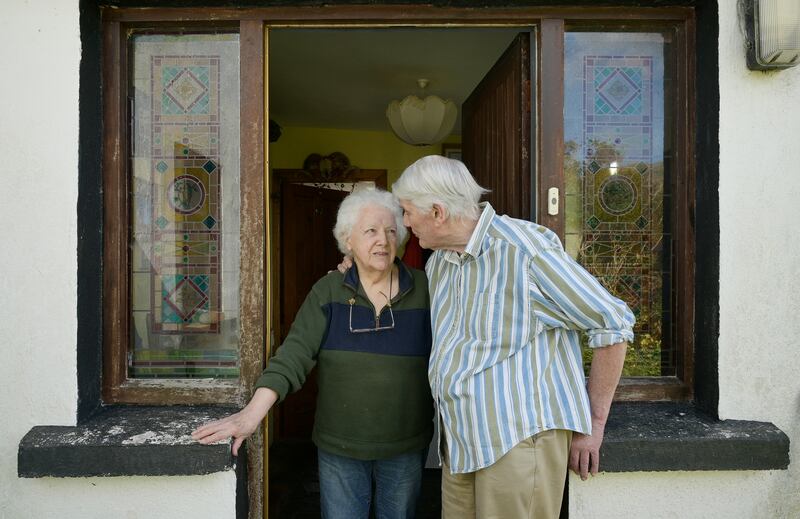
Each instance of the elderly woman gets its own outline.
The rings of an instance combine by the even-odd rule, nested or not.
[[[192,436],[203,445],[233,437],[233,453],[259,425],[271,407],[289,393],[298,390],[315,364],[319,365],[319,390],[312,438],[318,449],[322,517],[367,518],[375,484],[374,508],[377,518],[398,518],[413,517],[419,491],[426,448],[432,436],[432,401],[427,376],[427,364],[431,343],[427,282],[423,272],[408,268],[396,258],[397,245],[406,238],[402,209],[391,193],[375,189],[364,189],[350,194],[339,207],[334,233],[342,252],[353,257],[355,265],[344,273],[333,271],[318,281],[304,300],[288,336],[259,379],[252,400],[240,412],[198,428]]]

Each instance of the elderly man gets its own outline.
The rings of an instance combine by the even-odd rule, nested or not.
[[[429,376],[441,431],[440,448],[443,462],[442,499],[443,517],[553,518],[559,515],[567,466],[584,478],[598,472],[599,450],[613,394],[618,383],[628,341],[632,341],[634,318],[627,305],[607,292],[596,279],[567,255],[555,233],[534,223],[497,215],[489,203],[478,203],[484,192],[461,162],[439,156],[421,158],[405,170],[392,188],[405,212],[404,223],[412,229],[422,247],[435,250],[426,265],[430,288],[433,337]],[[588,386],[584,384],[579,332],[586,332],[594,352]]]

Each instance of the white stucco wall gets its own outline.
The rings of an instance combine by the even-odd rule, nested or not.
[[[20,439],[34,425],[75,425],[77,400],[76,367],[76,254],[77,240],[76,219],[78,184],[78,98],[80,47],[78,0],[3,0],[0,21],[0,61],[4,75],[0,85],[0,223],[0,352],[0,518],[165,518],[186,517],[186,510],[194,510],[193,517],[231,518],[235,516],[235,478],[233,472],[193,477],[57,479],[17,479],[17,449]]]
[[[46,478],[19,480],[8,510],[0,510],[0,519],[177,519],[181,518],[202,519],[235,519],[235,481],[233,470],[204,476],[158,477],[66,478]]]
[[[0,83],[0,151],[3,158],[0,188],[0,293],[3,299],[0,309],[0,467],[0,518],[201,517],[233,517],[234,478],[231,472],[198,477],[41,479],[23,480],[16,477],[16,456],[19,440],[34,424],[74,425],[76,412],[76,215],[77,193],[79,28],[77,0],[4,1],[0,35],[0,59],[5,77]],[[570,480],[570,513],[573,518],[637,517],[658,518],[781,518],[800,517],[800,394],[800,296],[800,242],[795,221],[800,193],[800,68],[767,75],[746,70],[734,0],[720,2],[720,247],[720,417],[774,422],[791,437],[793,462],[788,471],[601,474],[588,482]]]
[[[733,2],[720,2],[720,174],[720,337],[719,358],[720,390],[719,417],[771,421],[789,435],[791,463],[788,471],[781,471],[765,481],[761,494],[764,505],[779,503],[775,517],[800,517],[800,318],[800,236],[796,219],[800,190],[800,66],[776,74],[747,71],[742,55],[743,42]]]
[[[653,518],[800,518],[800,341],[800,236],[796,219],[800,188],[800,67],[769,74],[747,71],[735,0],[719,1],[720,30],[719,51],[720,94],[720,317],[719,362],[720,393],[719,410],[720,418],[767,421],[774,423],[791,437],[791,464],[787,471],[729,472],[694,472],[603,474],[586,483],[573,476],[570,481],[570,518],[642,517]]]

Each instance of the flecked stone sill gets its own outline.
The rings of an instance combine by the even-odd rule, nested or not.
[[[85,423],[75,426],[35,426],[20,441],[18,453],[18,476],[23,477],[73,477],[145,475],[150,476],[201,475],[234,469],[234,459],[231,454],[231,443],[227,442],[206,446],[197,443],[189,436],[196,427],[206,422],[224,417],[236,410],[229,407],[149,407],[128,406],[124,407],[109,407]]]
[[[689,403],[621,403],[613,404],[602,447],[600,464],[601,470],[609,472],[653,471],[744,470],[763,470],[786,469],[789,464],[789,437],[773,424],[768,422],[733,420],[718,421],[700,411]]]
[[[228,415],[234,409],[214,407],[116,407],[107,409],[84,424],[74,427],[36,426],[20,442],[18,457],[18,473],[20,477],[67,477],[156,475],[191,475],[204,474],[233,469],[234,459],[230,453],[230,442],[207,446],[198,445],[190,437],[191,431],[200,424]],[[601,454],[601,469],[606,472],[724,470],[763,470],[786,469],[789,463],[789,438],[772,423],[734,420],[717,421],[686,403],[620,403],[613,406]]]

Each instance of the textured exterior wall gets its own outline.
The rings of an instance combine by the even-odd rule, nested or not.
[[[659,519],[704,519],[722,517],[734,519],[791,518],[797,516],[788,513],[783,503],[771,500],[766,494],[780,475],[777,471],[730,471],[726,472],[654,472],[602,474],[585,482],[574,476],[570,477],[570,519],[582,518],[603,519],[636,518]]]
[[[78,2],[9,0],[4,3],[0,50],[4,79],[0,84],[0,150],[4,161],[0,187],[0,295],[0,342],[3,354],[0,376],[0,517],[233,517],[235,486],[233,472],[193,477],[53,479],[20,480],[15,474],[18,441],[34,424],[74,424],[76,413],[76,226],[78,134],[78,67],[80,56]],[[793,462],[788,471],[602,474],[588,482],[570,478],[570,517],[680,517],[779,518],[800,517],[800,388],[800,350],[796,341],[800,333],[800,249],[795,214],[800,191],[800,67],[772,74],[747,71],[735,1],[720,2],[720,264],[719,417],[774,422],[791,437]]]
[[[0,350],[3,356],[0,365],[0,518],[18,519],[59,517],[70,518],[124,518],[235,517],[235,476],[232,470],[207,476],[142,478],[17,479],[17,447],[24,434],[34,425],[75,425],[77,407],[76,336],[78,153],[78,76],[81,52],[78,1],[44,0],[37,2],[10,0],[3,3],[2,28],[0,32],[0,61],[3,65],[3,79],[0,83],[0,155],[3,159],[0,188],[0,296]]]
[[[3,158],[0,193],[0,219],[4,222],[0,250],[0,341],[3,357],[0,367],[0,416],[5,417],[0,422],[0,517],[24,517],[21,511],[33,503],[20,503],[21,483],[16,477],[17,445],[24,434],[35,424],[74,425],[77,402],[76,375],[76,224],[78,133],[78,69],[80,54],[78,2],[46,1],[34,6],[26,2],[16,0],[3,6],[3,29],[0,33],[0,61],[3,65],[5,79],[0,82],[0,154]],[[32,499],[34,503],[46,499],[41,493]]]
[[[773,517],[800,517],[800,365],[800,319],[800,242],[796,218],[800,189],[800,66],[771,74],[746,70],[742,35],[733,2],[719,2],[720,16],[719,72],[720,78],[720,335],[719,343],[720,417],[770,421],[787,433],[791,440],[789,470],[776,473],[765,481],[762,492],[765,511],[769,504],[779,504]]]
[[[72,519],[174,519],[178,518],[213,519],[235,519],[235,476],[233,470],[204,476],[164,477],[57,478],[25,479],[14,483],[14,497],[7,510],[0,511],[0,517],[11,519],[42,519],[49,518]]]

